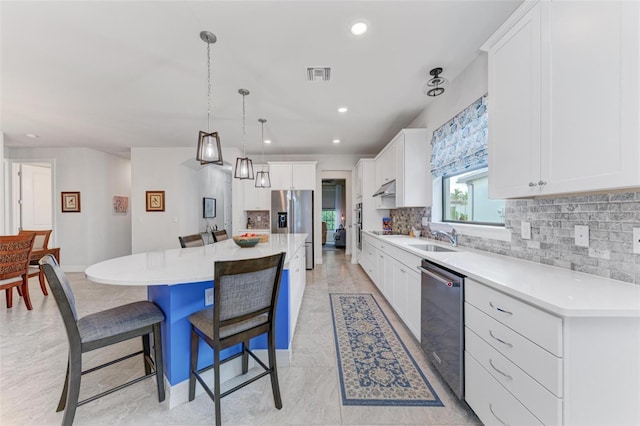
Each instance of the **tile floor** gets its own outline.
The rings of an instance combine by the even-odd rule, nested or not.
[[[222,419],[224,424],[243,425],[455,425],[481,424],[476,416],[449,391],[428,364],[418,345],[358,265],[353,265],[342,250],[324,251],[324,263],[307,272],[307,285],[293,343],[293,359],[290,367],[278,368],[283,404],[282,410],[275,410],[269,380],[262,379],[222,400]],[[328,292],[360,292],[373,293],[393,325],[446,407],[374,407],[342,406]],[[63,414],[55,412],[65,373],[67,352],[67,338],[53,297],[43,297],[35,277],[30,286],[34,310],[29,312],[20,298],[14,297],[14,307],[7,310],[4,295],[0,295],[0,425],[59,425]],[[147,380],[78,408],[75,419],[75,425],[196,425],[213,424],[213,405],[206,394],[201,394],[194,401],[169,410],[167,403],[158,403],[154,380]],[[99,285],[88,282],[81,273],[67,274],[74,289],[79,316],[144,298],[147,292],[142,288]],[[80,398],[84,398],[140,374],[141,363],[137,357],[116,366],[104,369],[83,378]],[[109,348],[84,354],[85,366],[95,365],[111,358]],[[138,339],[120,344],[123,350],[139,346]]]

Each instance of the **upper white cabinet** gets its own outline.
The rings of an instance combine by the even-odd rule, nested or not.
[[[430,144],[427,138],[427,129],[416,128],[416,129],[402,129],[375,159],[376,183],[376,189],[382,185],[392,180],[396,181],[396,189],[395,196],[376,197],[376,208],[381,209],[404,207],[423,207],[431,205],[431,176],[429,168]]]
[[[271,190],[316,190],[316,162],[269,162],[271,185]]]
[[[251,179],[247,179],[242,181],[243,199],[243,210],[270,210],[271,198],[271,188],[255,188],[255,180]]]
[[[526,1],[483,47],[489,54],[489,159],[490,197],[495,198],[522,197],[640,186],[639,102],[640,86],[640,15],[638,2],[614,1],[603,2],[545,1],[533,4]]]
[[[396,172],[395,151],[393,147],[393,140],[379,153],[375,160],[376,180],[376,186],[379,187],[388,182],[396,179]]]
[[[431,144],[428,140],[426,129],[404,129],[394,138],[392,143],[395,147],[396,173],[396,207],[423,207],[431,205],[431,195],[432,189],[430,167]]]

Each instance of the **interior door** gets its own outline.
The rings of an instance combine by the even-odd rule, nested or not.
[[[52,176],[50,164],[44,163],[22,163],[19,168],[20,194],[20,216],[17,222],[19,229],[31,229],[35,230],[48,229],[53,229],[52,218]]]

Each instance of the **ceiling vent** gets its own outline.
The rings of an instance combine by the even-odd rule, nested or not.
[[[331,67],[307,67],[307,81],[313,82],[320,81],[330,81],[331,75]]]

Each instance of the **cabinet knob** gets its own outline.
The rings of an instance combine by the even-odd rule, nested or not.
[[[547,182],[545,181],[540,180],[538,183],[538,185],[543,186],[547,184]]]
[[[529,182],[529,187],[534,187],[538,185],[537,183],[533,182]]]

